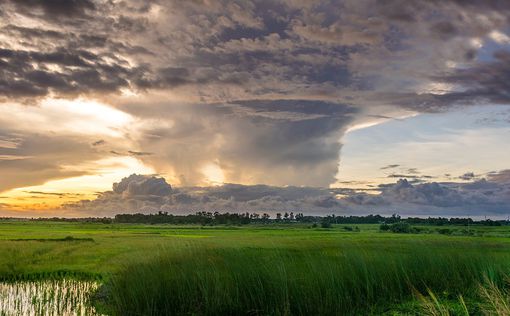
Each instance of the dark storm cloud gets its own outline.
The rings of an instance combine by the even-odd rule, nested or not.
[[[461,69],[457,70],[452,73],[441,78],[444,82],[456,84],[466,87],[466,91],[449,95],[462,101],[467,100],[476,100],[490,102],[507,104],[510,100],[510,96],[508,92],[510,88],[510,52],[501,50],[494,53],[494,61],[483,63],[467,69]]]
[[[118,4],[107,2],[46,0],[42,1],[10,1],[6,8],[8,24],[2,32],[21,41],[22,45],[10,50],[2,61],[14,67],[3,70],[1,94],[10,97],[29,97],[44,96],[51,92],[64,95],[97,92],[117,92],[120,88],[143,89],[172,89],[185,86],[204,97],[237,99],[258,98],[262,95],[277,94],[282,98],[301,94],[340,99],[361,105],[367,103],[358,95],[360,91],[383,102],[425,111],[434,111],[452,103],[465,101],[473,94],[501,100],[505,86],[439,95],[417,92],[418,85],[432,80],[491,86],[487,80],[469,76],[481,71],[490,74],[492,67],[481,63],[460,68],[459,74],[445,74],[443,61],[472,62],[477,48],[465,44],[475,37],[482,38],[492,31],[507,27],[510,7],[505,1],[350,1],[323,1],[319,3],[294,1],[271,2],[265,1],[150,2],[141,4],[133,1],[124,1]],[[14,13],[21,14],[33,19],[43,19],[54,27],[33,27],[19,22]],[[71,23],[61,18],[86,15],[88,19],[76,19]],[[61,70],[44,69],[49,63],[64,66]],[[42,9],[43,17],[32,12],[29,8]],[[504,64],[505,57],[500,53],[497,58]],[[46,40],[56,40],[55,46]],[[508,80],[499,80],[501,86]]]
[[[110,64],[104,60],[110,56],[101,56],[85,51],[69,51],[65,48],[59,47],[53,51],[45,53],[5,49],[0,49],[0,60],[4,67],[0,70],[0,94],[10,97],[17,97],[44,96],[51,92],[67,95],[76,95],[89,92],[113,92],[129,85],[126,78],[138,71],[122,65],[122,60],[116,60],[117,64]],[[59,67],[58,71],[52,70],[51,65]]]
[[[444,111],[456,105],[476,104],[486,101],[508,103],[508,53],[497,52],[492,60],[480,59],[480,45],[494,31],[504,32],[509,26],[510,4],[506,1],[407,1],[401,0],[323,1],[317,2],[293,0],[281,1],[121,1],[61,0],[33,1],[6,1],[1,7],[0,68],[0,96],[10,101],[39,100],[47,96],[73,98],[83,95],[110,100],[127,89],[138,94],[138,98],[111,101],[138,119],[147,121],[140,129],[129,134],[134,150],[108,148],[111,154],[134,155],[160,172],[173,173],[185,184],[203,184],[206,178],[201,169],[208,164],[213,164],[222,170],[226,180],[231,182],[327,186],[335,181],[341,147],[340,139],[351,125],[367,119],[388,117],[385,107],[424,112]],[[189,106],[178,106],[171,99],[191,100]]]
[[[183,106],[164,106],[164,114],[174,119],[170,127],[156,126],[143,130],[143,136],[139,141],[138,146],[147,152],[157,152],[159,154],[141,157],[144,162],[162,169],[177,168],[183,175],[182,180],[184,184],[203,183],[204,176],[199,169],[202,165],[211,161],[211,156],[216,158],[228,181],[244,183],[264,183],[278,185],[288,184],[325,186],[334,181],[334,176],[338,167],[338,159],[341,146],[339,140],[342,132],[358,111],[351,106],[319,101],[297,100],[253,100],[224,104],[191,105]],[[304,177],[304,172],[314,176]],[[163,113],[155,111],[158,116]],[[274,175],[268,179],[268,174]]]
[[[472,84],[464,73],[443,75],[444,65],[438,65],[450,59],[459,63],[476,48],[461,44],[474,37],[483,37],[495,29],[503,29],[509,21],[504,16],[510,7],[503,1],[480,2],[434,1],[429,2],[413,1],[325,1],[318,3],[251,1],[168,2],[139,4],[128,0],[118,5],[81,0],[67,1],[11,1],[5,10],[33,17],[26,9],[30,7],[43,9],[50,23],[65,27],[41,29],[20,24],[11,14],[3,33],[23,39],[24,46],[45,47],[37,57],[32,50],[14,49],[3,61],[15,67],[3,71],[2,94],[12,97],[27,96],[43,96],[53,92],[65,95],[69,93],[114,92],[126,87],[134,89],[165,89],[189,86],[210,98],[219,98],[218,91],[232,99],[243,99],[271,94],[286,96],[298,94],[322,94],[321,98],[350,98],[351,102],[363,104],[356,92],[368,92],[388,103],[420,110],[434,110],[468,98],[467,93],[450,93],[442,95],[416,93],[416,83],[429,81],[435,76],[436,80]],[[53,15],[80,15],[89,14],[90,20],[77,20],[69,26]],[[61,71],[31,69],[34,62],[41,67],[51,63],[67,67]],[[476,65],[462,71],[475,73],[490,66]],[[421,53],[425,59],[434,58],[436,62],[426,65],[415,58]],[[406,78],[407,68],[422,76]],[[60,46],[51,47],[44,39],[55,39]],[[395,74],[388,66],[402,71]],[[491,94],[486,90],[476,91],[483,94]],[[101,55],[96,48],[105,48]],[[396,93],[397,84],[402,91]]]
[[[77,211],[84,214],[111,215],[120,212],[147,212],[168,211],[182,213],[189,213],[203,210],[212,211],[260,212],[297,211],[312,214],[345,214],[373,212],[387,214],[397,211],[404,215],[416,215],[439,214],[449,216],[474,216],[485,215],[500,216],[510,212],[510,181],[498,182],[484,179],[467,183],[429,183],[413,184],[403,178],[394,183],[380,186],[379,193],[369,194],[350,189],[332,189],[308,187],[278,187],[263,185],[251,185],[228,184],[210,187],[192,187],[172,188],[163,178],[141,175],[131,175],[113,186],[113,191],[101,193],[97,199],[64,204],[61,209]]]
[[[96,7],[93,1],[87,0],[7,0],[13,4],[21,11],[28,14],[28,13],[33,12],[34,8],[39,8],[43,10],[46,15],[53,16],[70,16],[83,15],[86,11],[90,10],[94,10]]]

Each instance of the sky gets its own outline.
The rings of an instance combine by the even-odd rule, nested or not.
[[[510,215],[510,7],[508,0],[453,0],[431,1],[393,0],[274,0],[245,1],[198,0],[182,1],[82,0],[5,1],[0,4],[0,216],[26,217],[69,216],[111,216],[120,213],[168,211],[181,214],[199,211],[262,212],[294,211],[309,214],[400,214],[404,216],[462,216],[506,218]]]

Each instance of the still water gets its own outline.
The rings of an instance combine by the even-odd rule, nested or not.
[[[92,281],[87,281],[65,280],[27,281],[12,283],[6,283],[0,282],[0,316],[73,316],[78,315],[97,316],[99,315],[91,304],[91,294],[98,288],[99,283]]]

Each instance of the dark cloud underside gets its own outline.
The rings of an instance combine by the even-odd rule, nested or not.
[[[304,187],[278,187],[263,185],[250,186],[234,184],[226,184],[214,187],[189,187],[174,189],[163,179],[155,176],[132,175],[113,185],[113,191],[102,193],[96,200],[65,204],[62,209],[78,211],[84,214],[111,215],[115,212],[148,212],[167,211],[188,213],[195,211],[233,211],[268,212],[285,211],[304,212],[310,214],[348,214],[354,212],[390,214],[397,211],[406,216],[438,214],[449,216],[470,216],[483,214],[497,216],[502,216],[510,212],[510,181],[499,181],[505,176],[506,170],[494,174],[489,178],[467,183],[427,183],[414,185],[402,178],[395,183],[381,186],[379,194],[360,193],[347,189],[331,189]]]

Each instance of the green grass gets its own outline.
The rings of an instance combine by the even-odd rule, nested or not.
[[[415,293],[421,293],[428,298],[428,289],[449,306],[462,308],[458,299],[461,294],[469,309],[476,313],[483,298],[479,286],[488,278],[499,288],[510,271],[510,227],[469,227],[470,235],[465,234],[466,227],[449,227],[453,232],[447,236],[436,232],[440,227],[422,226],[422,234],[396,234],[378,232],[379,225],[358,225],[360,232],[346,230],[343,225],[334,225],[332,229],[311,228],[307,225],[287,225],[223,227],[79,223],[33,222],[0,222],[0,279],[5,280],[70,277],[102,279],[104,283],[101,293],[107,295],[103,303],[116,315],[160,315],[164,314],[231,315],[244,314],[259,315],[277,315],[386,314],[420,314],[421,305]]]
[[[476,297],[479,283],[487,276],[499,284],[510,271],[510,255],[496,256],[482,248],[473,246],[458,252],[454,246],[443,244],[441,248],[427,248],[417,243],[415,248],[391,252],[385,249],[324,249],[319,246],[299,249],[268,249],[258,248],[208,249],[191,247],[187,250],[171,250],[163,251],[150,261],[129,264],[106,285],[109,299],[107,303],[116,315],[239,315],[244,314],[267,315],[314,315],[379,314],[391,309],[394,304],[411,299],[414,291],[421,292],[431,289],[440,293],[460,294],[472,298]]]

